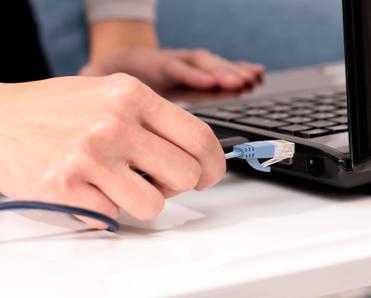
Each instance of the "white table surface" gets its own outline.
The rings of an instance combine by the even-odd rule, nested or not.
[[[141,224],[123,216],[121,231],[117,234],[87,229],[85,225],[68,217],[47,213],[0,213],[0,297],[77,297],[81,298],[148,297],[227,297],[300,298],[325,296],[371,285],[371,190],[348,193],[312,189],[229,173],[221,184],[203,193],[186,193],[169,202],[160,217],[151,223]],[[344,68],[341,64],[309,69],[288,71],[269,74],[264,88],[258,90],[257,94],[281,92],[291,88],[287,82],[294,80],[300,87],[319,87],[329,83],[342,84],[344,80]]]
[[[152,223],[139,224],[124,216],[120,233],[116,235],[103,231],[88,230],[82,223],[63,216],[57,216],[45,213],[5,213],[0,215],[0,297],[54,297],[214,297],[316,297],[333,294],[371,284],[371,196],[365,191],[358,193],[345,193],[310,189],[238,174],[228,174],[221,184],[203,193],[196,192],[185,194],[169,202],[160,217]]]

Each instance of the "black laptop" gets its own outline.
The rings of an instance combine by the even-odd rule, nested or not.
[[[293,159],[286,160],[272,167],[272,172],[281,173],[315,181],[343,188],[350,188],[371,182],[371,0],[343,0],[343,6],[346,74],[346,86],[340,86],[332,85],[324,88],[282,93],[266,96],[228,101],[220,101],[210,104],[192,107],[190,111],[211,125],[218,137],[223,138],[234,136],[243,136],[252,141],[271,139],[284,139],[296,143],[296,153]]]

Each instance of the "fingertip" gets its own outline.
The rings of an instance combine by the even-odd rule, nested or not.
[[[244,79],[246,83],[255,83],[257,79],[257,74],[253,72],[242,67],[241,66],[239,70]]]
[[[210,89],[216,86],[217,82],[217,80],[211,76],[206,74],[201,74],[197,77],[194,77],[193,85],[192,87],[203,89]]]
[[[210,89],[216,86],[217,82],[215,78],[211,75],[202,71],[202,70],[198,69],[193,66],[180,61],[176,61],[168,65],[165,71],[166,76],[167,74],[168,79],[174,82],[179,85],[184,85],[192,88],[201,89]]]
[[[245,84],[245,83],[244,79],[236,74],[228,72],[224,72],[226,73],[219,73],[218,76],[218,81],[221,88],[228,90],[232,90],[242,88]]]
[[[243,69],[248,72],[254,72],[261,75],[262,74],[266,71],[266,67],[264,65],[260,64],[256,64],[244,62],[240,62],[236,64]]]
[[[216,175],[212,178],[207,180],[205,179],[200,180],[199,184],[195,187],[195,190],[198,191],[203,191],[208,189],[214,186],[220,182],[224,177],[226,172],[224,169],[223,171],[219,171],[220,175]]]
[[[74,216],[78,219],[91,227],[95,229],[102,230],[107,230],[109,227],[105,222],[94,219],[88,217],[80,216]],[[112,216],[111,214],[110,218],[116,221],[119,219],[119,216]]]
[[[252,65],[256,68],[255,69],[261,72],[265,72],[266,70],[266,66],[261,64],[254,64]]]
[[[224,177],[226,173],[227,167],[227,165],[224,153],[220,145],[220,148],[217,148],[218,153],[215,154],[219,157],[217,157],[213,164],[212,168],[208,171],[208,175],[203,175],[200,180],[198,184],[196,185],[195,190],[200,191],[206,190],[207,189],[215,185],[221,181]]]
[[[118,206],[114,203],[103,193],[99,190],[95,186],[83,183],[84,184],[79,184],[79,187],[75,189],[73,194],[71,196],[78,198],[80,198],[78,202],[74,203],[77,207],[92,211],[107,216],[113,220],[118,221],[120,214],[120,210]],[[79,215],[75,215],[75,217],[88,225],[93,228],[101,230],[105,230],[109,228],[107,223],[94,218]]]

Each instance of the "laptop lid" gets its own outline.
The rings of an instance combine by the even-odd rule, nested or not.
[[[350,149],[353,165],[357,165],[371,157],[371,0],[343,0],[344,33],[345,43],[345,56],[347,80],[347,89],[349,133],[349,139]]]

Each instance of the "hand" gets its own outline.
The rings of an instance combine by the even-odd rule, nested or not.
[[[146,86],[128,75],[119,74],[106,77],[73,77],[59,78],[30,83],[0,85],[0,115],[2,122],[0,129],[0,192],[9,197],[18,200],[37,200],[86,208],[95,211],[101,212],[113,218],[118,218],[119,208],[123,208],[128,213],[141,220],[149,220],[156,216],[163,207],[165,198],[193,189],[201,190],[216,183],[222,178],[226,167],[223,152],[212,130],[202,121],[159,96]],[[83,218],[86,222],[98,228],[105,228],[101,223]],[[151,177],[151,184],[135,171],[143,171]]]
[[[243,62],[233,63],[226,60],[205,50],[165,50],[152,48],[138,47],[134,47],[127,50],[105,55],[98,60],[90,62],[81,70],[80,74],[94,76],[107,75],[120,72],[126,73],[136,77],[156,90],[163,90],[183,85],[197,89],[211,89],[217,87],[228,90],[240,89],[247,85],[254,85],[261,81],[264,71],[264,67],[260,65]]]

